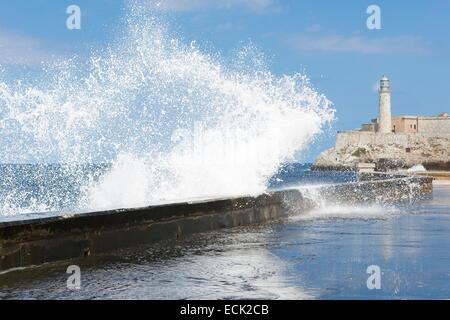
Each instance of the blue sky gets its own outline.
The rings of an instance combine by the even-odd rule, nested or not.
[[[391,78],[393,94],[392,99],[394,114],[414,114],[435,115],[442,111],[450,111],[449,91],[450,61],[450,1],[442,0],[408,2],[387,0],[358,1],[312,0],[293,1],[285,0],[161,0],[161,9],[168,15],[173,27],[187,41],[196,40],[200,46],[226,54],[250,41],[263,50],[269,59],[271,69],[275,74],[292,73],[304,70],[310,77],[314,86],[331,100],[337,110],[337,120],[333,125],[333,131],[351,129],[377,116],[377,96],[375,85],[382,74],[386,73]],[[0,21],[0,64],[19,68],[33,66],[53,56],[68,56],[74,53],[87,54],[89,48],[102,45],[114,38],[114,30],[118,27],[125,1],[113,0],[19,0],[11,1],[1,0]],[[82,13],[82,29],[69,31],[65,25],[67,16],[66,9],[71,3],[80,6]],[[366,27],[367,7],[376,3],[381,9],[382,30],[370,30]],[[317,152],[334,144],[333,133],[323,136],[311,150],[307,159],[311,161]]]

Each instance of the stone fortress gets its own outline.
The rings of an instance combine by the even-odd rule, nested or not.
[[[365,164],[371,164],[376,170],[381,171],[400,169],[407,169],[417,165],[422,165],[428,170],[450,170],[450,116],[444,112],[436,116],[413,116],[407,115],[391,116],[391,101],[390,82],[387,76],[383,76],[380,81],[379,92],[379,116],[370,123],[363,124],[360,129],[337,132],[336,143],[334,147],[325,151],[320,154],[313,165],[313,169],[352,169]]]

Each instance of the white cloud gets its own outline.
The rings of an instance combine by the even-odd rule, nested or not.
[[[155,7],[161,10],[168,11],[186,11],[204,9],[238,9],[242,8],[253,11],[265,11],[269,9],[275,8],[275,0],[150,0],[150,4]]]
[[[45,48],[45,44],[41,41],[37,39],[15,33],[0,31],[0,64],[17,65],[37,65],[44,61],[49,61],[54,56]]]
[[[300,34],[286,38],[286,42],[298,52],[304,54],[352,53],[367,54],[424,55],[430,53],[430,49],[427,43],[416,37],[410,36],[398,36],[378,38],[374,38],[357,35],[346,36],[338,35],[328,35],[308,34]]]

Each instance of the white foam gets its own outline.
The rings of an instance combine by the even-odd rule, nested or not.
[[[400,210],[394,207],[390,207],[377,205],[327,205],[325,206],[321,206],[305,212],[290,216],[293,221],[304,220],[333,219],[383,219],[400,214]]]
[[[390,217],[401,213],[400,209],[391,205],[369,204],[344,204],[336,202],[340,199],[330,199],[323,195],[323,187],[328,187],[331,185],[322,185],[318,184],[314,185],[301,186],[296,189],[301,192],[303,197],[306,201],[310,201],[312,208],[307,210],[303,209],[303,204],[297,204],[295,201],[287,203],[290,207],[292,214],[290,217],[293,220],[339,219],[377,219]]]
[[[259,51],[252,46],[244,47],[229,64],[215,55],[203,52],[195,43],[184,44],[180,37],[175,36],[162,18],[134,4],[127,14],[125,24],[117,39],[105,48],[96,49],[86,62],[78,57],[45,66],[40,77],[13,83],[0,80],[0,95],[2,140],[1,153],[1,162],[62,162],[67,164],[112,162],[112,169],[98,182],[92,181],[85,186],[80,209],[110,208],[137,206],[180,199],[221,195],[256,194],[263,192],[270,178],[284,161],[291,159],[314,139],[333,118],[334,113],[328,100],[312,88],[307,77],[301,74],[276,76],[268,70]]]
[[[423,172],[427,171],[425,167],[421,164],[417,165],[415,165],[408,169],[407,168],[407,172]]]

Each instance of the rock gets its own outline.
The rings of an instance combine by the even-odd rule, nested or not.
[[[398,134],[394,133],[380,134],[368,132],[351,131],[349,132],[338,132],[336,139],[336,146],[325,151],[320,154],[313,165],[313,169],[320,170],[339,169],[337,170],[355,169],[358,163],[375,163],[376,171],[383,171],[401,169],[407,169],[417,165],[422,165],[428,170],[450,170],[450,136],[436,136],[421,134]]]

